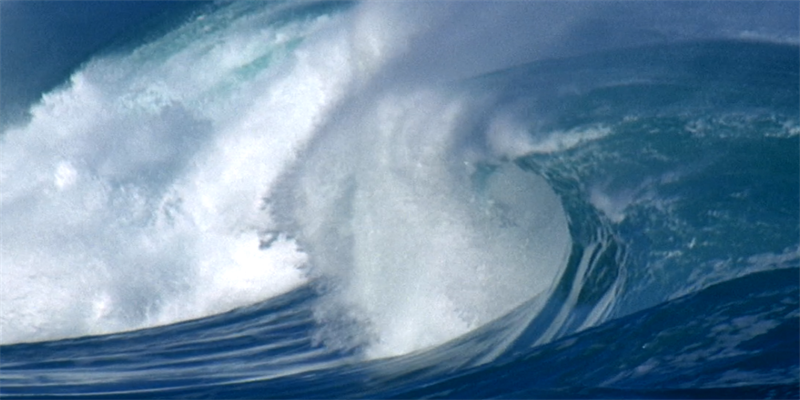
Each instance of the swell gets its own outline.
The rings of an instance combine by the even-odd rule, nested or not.
[[[307,288],[302,288],[262,303],[211,317],[160,327],[102,336],[94,336],[44,343],[20,344],[3,347],[4,358],[3,395],[31,394],[31,387],[40,385],[42,392],[52,395],[78,393],[84,396],[141,396],[162,389],[176,390],[186,385],[196,390],[198,381],[203,381],[206,387],[256,379],[270,379],[289,374],[341,364],[343,355],[317,347],[312,339],[315,326],[310,304],[314,293]],[[85,377],[66,385],[44,383],[52,380],[59,381],[61,374],[67,372]],[[17,370],[37,371],[36,374],[16,374],[9,372]],[[225,374],[208,366],[215,363],[225,368]],[[154,371],[162,371],[160,378],[151,381]],[[114,374],[104,374],[100,371],[113,367]],[[46,357],[42,357],[42,346],[48,349]],[[158,360],[151,359],[151,354],[160,354]]]
[[[487,126],[494,131],[489,145],[506,152],[524,166],[545,177],[561,199],[569,217],[571,235],[578,247],[573,256],[599,242],[605,251],[600,264],[606,266],[589,274],[587,290],[601,289],[595,294],[586,293],[580,297],[598,301],[607,290],[615,292],[611,315],[620,316],[737,275],[737,258],[752,259],[741,271],[754,272],[761,254],[790,258],[794,239],[796,212],[782,206],[796,203],[795,183],[789,183],[796,175],[796,160],[791,156],[796,142],[798,61],[795,46],[742,42],[717,41],[658,46],[615,51],[597,55],[537,63],[487,75],[467,83],[470,88],[496,91],[492,107],[499,116]],[[753,211],[760,208],[762,233],[771,239],[753,241],[735,233],[752,230]],[[733,253],[728,245],[730,240],[744,243]],[[744,178],[753,175],[764,177],[763,185]],[[747,166],[736,172],[729,171],[732,165]],[[784,215],[781,223],[774,215]],[[771,162],[762,155],[771,154]]]
[[[797,349],[797,267],[760,272],[721,283],[665,303],[493,362],[476,364],[464,363],[463,353],[496,336],[491,329],[428,352],[366,362],[353,359],[344,354],[323,351],[309,340],[314,320],[309,302],[315,296],[310,288],[295,291],[258,305],[195,321],[140,331],[46,343],[4,346],[3,396],[8,397],[28,396],[69,397],[78,393],[87,397],[140,398],[144,396],[182,398],[214,394],[238,398],[263,397],[266,392],[277,397],[317,398],[340,397],[471,397],[504,396],[515,397],[580,395],[593,398],[613,396],[655,398],[682,396],[741,397],[762,396],[789,398],[797,395],[797,360],[786,350]],[[767,335],[753,335],[753,329],[767,331]],[[151,354],[159,354],[159,361],[153,365]],[[736,324],[737,319],[747,319],[748,325]],[[102,373],[113,367],[114,374]],[[714,362],[703,361],[713,355]],[[68,377],[69,384],[58,383]]]

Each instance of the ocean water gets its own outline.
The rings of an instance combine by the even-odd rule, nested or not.
[[[6,397],[195,398],[800,398],[800,28],[797,2],[246,2],[201,3],[170,8],[130,30],[68,70],[59,86],[41,91],[37,100],[5,98],[25,115],[4,123],[0,141],[0,395]]]

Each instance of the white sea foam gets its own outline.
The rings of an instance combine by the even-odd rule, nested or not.
[[[292,195],[294,218],[301,224],[301,240],[310,250],[311,261],[320,275],[334,281],[337,288],[323,300],[317,311],[322,320],[334,319],[345,309],[369,333],[323,332],[323,340],[341,342],[340,334],[366,341],[368,357],[394,356],[442,343],[502,315],[528,299],[548,289],[563,267],[570,243],[564,212],[557,197],[542,179],[509,163],[479,177],[475,168],[465,167],[458,143],[461,123],[470,116],[468,101],[428,90],[405,90],[394,88],[357,103],[358,114],[341,116],[343,123],[329,127],[301,165],[298,181]]]
[[[424,29],[401,8],[365,6],[351,14],[298,20],[273,31],[257,22],[270,16],[270,5],[239,18],[235,3],[126,54],[94,59],[72,76],[68,86],[49,94],[33,109],[31,122],[3,134],[2,201],[2,343],[43,340],[134,329],[205,316],[262,300],[304,284],[309,256],[314,262],[313,274],[343,281],[330,306],[359,317],[369,331],[368,355],[378,357],[400,354],[446,341],[498,316],[548,287],[558,272],[569,239],[558,201],[541,179],[506,166],[486,181],[483,197],[476,200],[469,173],[456,151],[458,124],[469,111],[467,104],[430,90],[398,90],[403,83],[388,79],[383,67],[404,63],[402,57]],[[308,170],[298,177],[306,207],[296,214],[305,253],[290,236],[279,234],[267,249],[260,249],[260,234],[274,228],[272,216],[284,217],[270,203],[276,181],[294,164],[293,169]],[[298,161],[309,140],[322,134],[318,150]],[[317,310],[321,322],[331,319],[326,297]],[[551,230],[550,240],[537,240],[529,235],[536,230]],[[538,204],[546,211],[532,216]]]
[[[30,123],[3,133],[1,179],[2,238],[0,343],[42,340],[126,330],[200,317],[252,303],[286,291],[306,281],[301,269],[307,258],[292,240],[280,236],[268,249],[260,250],[259,231],[269,228],[269,215],[261,201],[284,166],[293,160],[350,80],[348,37],[334,16],[296,21],[275,30],[257,21],[269,18],[270,6],[241,18],[233,18],[237,4],[177,30],[126,55],[114,55],[93,60],[72,76],[68,86],[45,96],[33,109]],[[306,40],[291,54],[284,50],[289,41]],[[245,66],[255,70],[247,77],[240,73]],[[266,56],[270,63],[250,65]]]

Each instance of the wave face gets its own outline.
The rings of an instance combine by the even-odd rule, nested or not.
[[[161,397],[457,397],[600,397],[799,397],[800,143],[799,5],[791,3],[330,3],[237,2],[205,4],[137,31],[126,42],[94,56],[28,110],[29,118],[3,130],[1,170],[0,391],[4,396]]]

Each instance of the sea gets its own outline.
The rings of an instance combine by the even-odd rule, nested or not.
[[[793,1],[649,1],[339,2],[321,1],[109,2],[33,2],[29,19],[13,19],[24,2],[3,3],[4,39],[3,121],[0,142],[0,398],[799,398],[800,386],[800,3]],[[58,45],[33,46],[36,38]]]

